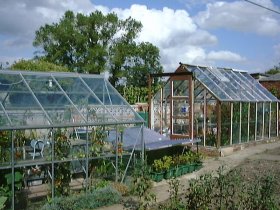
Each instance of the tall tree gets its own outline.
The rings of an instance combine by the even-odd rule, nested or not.
[[[43,26],[37,31],[33,45],[43,50],[38,55],[53,63],[65,66],[72,71],[87,73],[100,73],[105,71],[109,71],[111,84],[116,85],[121,77],[129,75],[127,72],[134,71],[136,66],[139,68],[148,62],[128,62],[133,58],[134,61],[138,57],[139,61],[144,59],[140,49],[149,43],[138,44],[134,41],[142,28],[142,24],[130,17],[124,20],[119,19],[115,13],[110,13],[106,15],[99,11],[96,11],[88,15],[89,16],[79,13],[75,14],[71,11],[67,11],[58,23],[48,24]],[[151,44],[155,50],[152,52],[157,53],[153,58],[158,59],[154,62],[159,64],[159,50]],[[154,68],[162,72],[162,66],[158,68]]]

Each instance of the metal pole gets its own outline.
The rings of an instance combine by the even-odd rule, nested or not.
[[[258,103],[256,103],[255,106],[255,142],[257,139],[257,127],[258,121],[257,123],[258,118],[257,114],[259,113],[257,113]]]
[[[239,123],[239,143],[241,143],[241,138],[242,134],[241,136],[242,126],[242,102],[240,102],[240,108],[239,112],[240,116]]]
[[[55,142],[54,137],[54,130],[55,129],[51,128],[51,137],[52,141],[51,143],[52,147],[51,158],[52,162],[51,167],[52,165],[51,174],[51,186],[52,196],[52,200],[54,199],[55,195],[54,189],[55,187],[54,182],[55,184],[54,179],[55,179],[54,174],[55,173],[54,170],[54,144],[55,144],[54,140]]]
[[[11,183],[12,187],[11,185],[12,189],[12,209],[14,210],[15,208],[15,182],[14,184],[15,180],[15,174],[14,176],[15,171],[14,168],[15,170],[14,164],[15,166],[14,158],[15,154],[14,156],[14,131],[13,129],[11,132],[10,139],[11,137],[12,146],[11,144],[12,148],[11,156],[12,174],[12,179]]]
[[[268,135],[269,140],[271,137],[271,101],[269,104],[269,122]]]
[[[85,185],[86,189],[86,193],[88,192],[89,182],[88,171],[89,173],[89,143],[88,130],[88,126],[86,126],[86,167],[85,165],[86,169],[86,183],[85,181],[86,187]]]
[[[206,125],[207,111],[207,103],[206,99],[207,91],[208,90],[204,89],[204,118],[203,125],[204,129],[203,136],[204,134],[203,139],[203,145],[205,148],[206,142]]]
[[[149,113],[148,122],[148,126],[151,130],[151,112],[152,114],[151,105],[152,98],[151,87],[151,83],[152,81],[150,73],[148,76],[148,101],[149,107],[148,111]]]
[[[142,160],[143,165],[144,164],[145,158],[145,153],[144,155],[145,151],[145,147],[144,136],[144,123],[141,127],[141,149],[142,155],[141,153],[142,158],[141,156]]]
[[[262,139],[264,139],[264,130],[265,118],[264,120],[265,116],[265,104],[263,101],[262,106],[262,112],[263,116],[262,123],[263,124],[262,127]]]
[[[276,104],[277,105],[276,108],[276,117],[277,115],[276,122],[276,135],[278,138],[279,134],[279,104],[277,101]]]
[[[116,146],[116,150],[115,153],[116,151],[115,162],[116,160],[115,167],[115,180],[117,183],[118,179],[118,145],[119,147],[118,142],[119,144],[118,137],[118,126],[116,126],[116,139],[115,140],[116,144],[115,142]]]
[[[233,104],[234,103],[230,102],[230,113],[231,111],[230,116],[230,145],[232,145],[232,142],[233,138],[232,140],[233,134]]]
[[[251,107],[249,102],[248,104],[248,122],[247,127],[248,125],[247,132],[247,142],[249,142],[249,138],[250,134],[249,136],[250,128],[250,109]]]

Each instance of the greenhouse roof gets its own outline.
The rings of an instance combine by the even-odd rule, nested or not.
[[[196,66],[184,64],[183,66],[189,71],[193,73],[195,78],[201,83],[203,84],[205,88],[215,96],[218,100],[223,101],[233,101],[256,102],[278,102],[278,99],[274,96],[256,80],[252,76],[246,72],[232,69],[211,67],[206,67]]]
[[[72,73],[44,72],[14,71],[12,70],[0,70],[0,130],[11,129],[40,128],[97,125],[130,124],[143,123],[143,120],[116,90],[103,76],[95,75]]]

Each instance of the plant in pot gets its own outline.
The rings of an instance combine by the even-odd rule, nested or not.
[[[189,156],[186,154],[181,154],[179,157],[180,166],[182,170],[182,174],[185,174],[189,172],[189,165],[190,161],[189,160]]]
[[[193,172],[195,169],[195,160],[196,156],[195,158],[195,153],[191,151],[190,151],[185,154],[188,156],[189,160],[189,172]]]
[[[171,156],[167,156],[167,155],[163,157],[162,160],[164,164],[164,168],[166,172],[165,173],[164,177],[165,179],[169,179],[173,177],[175,172],[176,172],[176,168],[174,164],[174,162]]]
[[[165,170],[163,161],[161,160],[163,159],[155,159],[152,165],[151,177],[152,179],[153,180],[157,182],[162,181],[162,180],[164,177]]]
[[[202,164],[203,156],[201,153],[197,152],[198,153],[194,153],[194,157],[193,162],[194,162],[195,170],[198,170],[202,168]]]
[[[175,155],[175,157],[174,155],[172,159],[173,161],[173,166],[175,167],[174,176],[174,177],[178,177],[182,175],[183,173],[182,174],[183,169],[181,165],[181,160],[180,155]]]

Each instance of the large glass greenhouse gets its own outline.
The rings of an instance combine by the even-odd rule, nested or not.
[[[211,146],[219,148],[225,146],[233,145],[266,139],[270,139],[279,135],[279,110],[278,99],[262,86],[252,77],[247,72],[232,69],[196,66],[184,64],[181,64],[174,73],[159,75],[151,75],[150,84],[153,77],[160,77],[168,75],[168,79],[164,86],[152,97],[150,97],[150,127],[159,132],[174,139],[181,138],[201,138],[201,144],[204,146]]]
[[[50,73],[5,70],[1,70],[0,75],[0,183],[1,193],[0,197],[6,199],[6,208],[19,209],[24,209],[31,203],[32,199],[48,196],[52,198],[62,195],[68,195],[77,190],[87,190],[92,184],[92,180],[97,177],[106,178],[122,182],[133,159],[135,145],[143,145],[143,129],[144,121],[121,96],[103,76],[85,74],[48,72]],[[136,133],[123,142],[123,132],[129,128],[133,128]],[[125,147],[131,148],[127,151]]]

